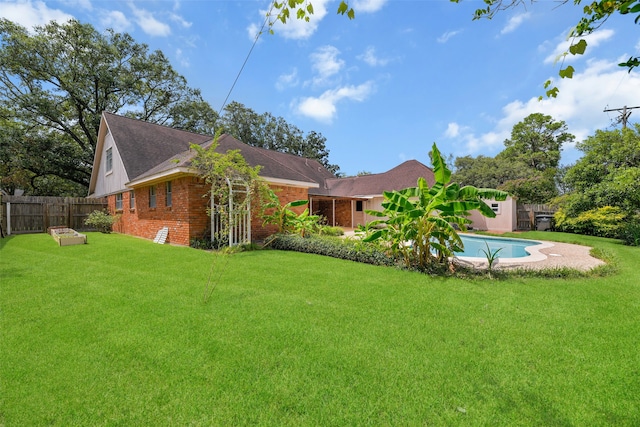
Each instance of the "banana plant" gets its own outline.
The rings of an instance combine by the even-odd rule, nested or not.
[[[482,199],[505,200],[508,194],[498,190],[477,188],[473,186],[460,186],[456,183],[451,183],[451,172],[434,142],[431,154],[435,181],[431,188],[424,178],[419,178],[416,186],[397,191],[384,192],[383,211],[365,211],[370,215],[380,218],[367,224],[365,241],[371,242],[380,240],[385,243],[393,254],[401,256],[406,266],[424,269],[434,262],[448,264],[455,253],[463,250],[463,243],[455,228],[465,231],[470,221],[468,215],[470,211],[475,210],[488,217],[495,217],[495,212]]]
[[[315,222],[318,222],[319,217],[309,214],[308,208],[299,216],[292,208],[305,205],[309,202],[306,200],[297,200],[281,205],[278,197],[273,190],[269,190],[268,195],[268,201],[264,206],[265,211],[271,212],[263,215],[264,224],[275,224],[279,233],[285,233],[296,232],[305,235],[304,228],[306,223],[308,228],[310,226],[307,224],[315,218]]]

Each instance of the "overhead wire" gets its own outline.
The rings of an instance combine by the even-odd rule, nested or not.
[[[265,19],[259,31],[256,35],[252,45],[229,91],[223,103],[218,112],[220,115],[226,105],[228,100],[244,69],[253,51],[269,20],[271,16],[271,13],[275,5],[275,0],[271,2],[270,8],[265,17]]]

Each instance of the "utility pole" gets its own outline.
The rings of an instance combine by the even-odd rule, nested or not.
[[[605,109],[602,111],[606,112],[617,111],[621,112],[621,114],[616,123],[622,123],[623,127],[623,129],[627,127],[627,121],[631,113],[632,112],[627,110],[640,108],[640,106],[633,107],[629,107],[625,106],[623,108],[609,109]]]

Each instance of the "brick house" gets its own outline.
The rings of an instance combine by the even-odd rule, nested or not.
[[[205,148],[214,141],[211,136],[197,134],[104,112],[102,115],[89,189],[89,197],[107,197],[110,212],[121,216],[113,231],[152,239],[164,228],[168,229],[167,242],[187,246],[192,238],[208,237],[211,229],[211,220],[207,214],[209,201],[206,196],[208,187],[190,167],[194,152],[189,145],[198,144]],[[430,184],[434,183],[433,173],[430,168],[414,160],[407,161],[385,173],[338,179],[316,160],[250,146],[239,141],[229,135],[222,135],[218,140],[217,152],[239,149],[249,166],[261,165],[260,175],[276,192],[282,204],[301,199],[308,200],[311,211],[324,217],[329,224],[344,227],[352,227],[368,222],[365,209],[379,209],[383,191],[397,190],[415,185],[419,176],[425,177]],[[260,241],[276,230],[271,226],[264,227],[253,211],[250,223],[251,241]]]

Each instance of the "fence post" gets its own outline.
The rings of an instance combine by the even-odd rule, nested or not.
[[[6,205],[7,225],[7,235],[11,235],[11,202],[7,202]]]
[[[48,231],[49,225],[49,204],[46,202],[42,202],[43,208],[43,224],[44,232]]]
[[[73,228],[72,218],[72,214],[73,202],[71,198],[66,198],[66,208],[67,212],[66,219],[67,227],[69,228]]]

